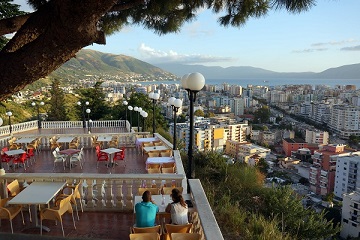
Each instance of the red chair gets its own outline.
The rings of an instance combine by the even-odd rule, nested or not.
[[[100,147],[98,144],[96,147],[95,146],[97,156],[99,157],[101,148]]]
[[[9,170],[9,162],[12,161],[13,157],[11,156],[9,156],[5,154],[1,154],[1,161],[2,163],[6,163],[8,168],[7,170]]]
[[[114,153],[113,160],[115,164],[115,161],[123,161],[124,163],[124,167],[126,166],[125,159],[125,151],[123,148],[121,152],[118,152]],[[116,164],[112,165],[115,166],[115,165]]]
[[[30,161],[31,165],[33,160],[34,164],[35,162],[35,158],[34,149],[33,148],[29,148],[28,150],[27,148],[27,156]]]
[[[13,159],[14,169],[15,171],[15,164],[22,164],[24,168],[25,172],[26,170],[26,163],[29,158],[28,159],[27,153],[25,153],[21,154],[22,155],[16,157]]]
[[[98,156],[97,154],[97,169],[98,167],[99,162],[106,162],[104,161],[108,162],[109,158],[107,153],[102,152],[99,152]],[[108,164],[107,165],[108,167]]]

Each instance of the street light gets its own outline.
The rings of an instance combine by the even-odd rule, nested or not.
[[[153,105],[153,134],[155,137],[155,104],[158,99],[159,99],[160,95],[161,94],[152,92],[150,93],[149,94],[149,98],[152,99]]]
[[[91,111],[90,109],[86,109],[86,113],[88,114],[88,131],[90,134],[90,119],[89,115]]]
[[[9,123],[9,129],[11,135],[12,132],[11,119],[12,113],[13,112],[9,111],[7,112],[6,113],[7,117],[8,115]]]
[[[136,106],[132,109],[136,112],[138,111],[138,107]],[[139,120],[139,115],[137,121],[138,123]],[[139,129],[138,127],[138,131],[139,133]]]
[[[143,133],[145,130],[145,120],[148,115],[148,113],[142,110],[140,113],[140,114],[143,118],[143,122],[142,129]]]
[[[82,104],[79,100],[77,103],[78,106],[82,106],[83,123],[83,128],[86,128],[86,124],[85,113],[85,105],[89,105],[89,102],[87,101],[86,100],[85,104]]]
[[[181,109],[182,105],[182,100],[174,98],[175,97],[170,97],[168,100],[168,102],[171,107],[173,111],[174,124],[173,133],[173,150],[176,150],[176,129],[177,113],[180,107]]]
[[[126,107],[128,104],[128,102],[124,100],[123,103],[124,107],[125,105],[126,115],[126,119],[125,119],[127,122],[127,107]]]
[[[92,123],[93,122],[90,118],[89,121],[89,133],[91,133],[91,129]]]
[[[128,106],[128,108],[130,112],[129,111],[130,119],[130,133],[132,129],[132,115],[131,110],[132,112],[133,108],[132,106]]]
[[[139,116],[141,111],[142,111],[142,108],[140,107],[135,107],[134,110],[138,112],[138,118],[137,116],[138,124],[138,132],[140,132],[140,120]]]
[[[39,102],[41,103],[37,104],[34,102],[32,102],[31,104],[34,108],[36,105],[37,111],[38,127],[40,130],[41,126],[40,112],[39,108],[41,104],[42,107],[44,104],[44,102]]]
[[[189,139],[188,152],[188,167],[187,178],[190,179],[195,178],[195,172],[193,160],[193,153],[194,131],[193,132],[194,125],[194,115],[193,117],[194,109],[194,103],[196,100],[196,94],[204,87],[205,83],[205,79],[203,75],[199,73],[195,73],[187,74],[182,77],[181,82],[184,89],[187,90],[189,98],[190,104],[190,110],[189,114],[190,120]],[[188,190],[189,192],[189,187]]]

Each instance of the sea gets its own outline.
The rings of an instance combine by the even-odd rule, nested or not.
[[[214,85],[220,85],[226,83],[232,85],[239,85],[245,88],[249,85],[270,86],[268,87],[283,85],[298,85],[307,84],[315,86],[318,85],[323,85],[328,86],[332,88],[339,85],[355,85],[356,89],[360,89],[360,79],[303,79],[305,78],[297,79],[284,79],[286,78],[276,79],[252,78],[244,79],[205,79],[205,84]],[[162,84],[175,84],[173,83],[181,84],[181,81],[153,81],[149,82],[139,82],[143,85],[158,84],[164,83]]]

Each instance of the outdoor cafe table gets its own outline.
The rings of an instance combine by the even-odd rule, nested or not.
[[[80,152],[80,150],[78,149],[65,149],[58,152],[61,154],[63,154],[68,156],[69,157]],[[69,167],[70,165],[70,158],[69,160]]]
[[[166,146],[152,146],[150,147],[146,147],[142,148],[146,151],[144,152],[162,151],[170,149]]]
[[[148,157],[146,161],[146,169],[147,169],[149,164],[157,164],[170,163],[174,163],[175,161],[173,157]]]
[[[110,161],[109,166],[113,167],[113,163],[114,165],[112,155],[113,154],[117,152],[121,152],[123,150],[116,148],[106,148],[108,149],[104,149],[100,150],[100,151],[108,154],[110,159]]]
[[[66,182],[34,182],[29,185],[22,191],[9,201],[8,200],[8,204],[12,204],[31,205],[32,209],[32,215],[33,215],[32,219],[36,219],[34,224],[32,227],[40,228],[37,211],[38,207],[43,204],[47,205],[58,193],[66,184]],[[43,230],[48,232],[50,231],[49,227],[43,226]]]
[[[61,143],[65,143],[66,144],[71,142],[75,137],[71,136],[73,137],[60,137],[59,140],[58,138],[56,142]],[[65,148],[67,148],[66,146]]]
[[[21,154],[26,153],[23,149],[19,149],[15,150],[10,150],[3,152],[8,156],[12,156]]]
[[[136,139],[136,147],[139,148],[140,148],[140,147],[142,144],[143,143],[153,142],[158,140],[157,138],[153,137],[151,138],[140,138]]]
[[[104,144],[105,144],[110,141],[112,140],[112,136],[97,136],[99,137],[95,140],[99,142],[104,142]]]
[[[20,144],[28,144],[34,141],[36,138],[19,138],[21,139],[17,139],[15,142],[15,143]]]

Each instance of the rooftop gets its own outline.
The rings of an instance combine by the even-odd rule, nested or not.
[[[35,155],[36,162],[25,169],[21,167],[7,169],[7,164],[3,165],[7,174],[1,178],[0,185],[4,180],[9,182],[13,179],[19,179],[19,181],[53,181],[66,180],[68,183],[82,181],[87,184],[86,189],[83,185],[84,201],[88,203],[83,212],[79,212],[80,220],[76,222],[76,230],[72,227],[71,215],[64,214],[64,231],[67,238],[80,239],[84,238],[99,239],[129,239],[129,229],[134,224],[133,207],[133,197],[144,180],[148,186],[155,183],[158,187],[176,180],[176,186],[183,186],[186,190],[186,179],[178,150],[174,152],[178,174],[147,174],[145,163],[147,156],[142,154],[137,148],[134,140],[136,134],[128,131],[126,127],[98,127],[91,129],[91,135],[86,129],[65,127],[36,129],[17,131],[13,131],[13,136],[20,138],[36,136],[42,137],[40,150]],[[61,136],[77,136],[80,140],[80,146],[84,146],[84,165],[82,170],[79,166],[63,169],[60,164],[54,167],[53,157],[49,145],[49,137],[54,135]],[[91,139],[92,135],[119,135],[119,147],[125,146],[125,165],[121,161],[113,168],[108,168],[105,164],[100,162],[99,167],[96,167],[97,163],[96,151],[91,145]],[[26,234],[39,235],[39,229],[26,229],[30,225],[28,212],[24,211],[26,226],[21,225],[21,216],[14,217],[13,224],[15,234]],[[54,221],[45,220],[43,224],[50,228],[51,232],[44,232],[43,235],[50,237],[56,236],[61,238],[62,234],[60,225],[55,225]],[[1,222],[0,233],[11,233],[9,222],[4,220]],[[1,146],[6,146],[10,135],[4,135],[0,139]],[[205,240],[206,230],[201,228],[201,223],[196,231],[202,234]],[[193,199],[197,199],[194,191],[199,187],[194,187],[190,184]],[[173,146],[159,135],[156,135],[171,148]],[[212,212],[207,202],[205,213]],[[212,221],[216,223],[216,227],[209,225],[213,229],[218,229],[215,217]],[[201,197],[196,201],[207,201],[205,194],[205,198]],[[199,222],[200,216],[191,220]],[[101,191],[96,191],[101,187]],[[203,191],[200,183],[201,191]]]

